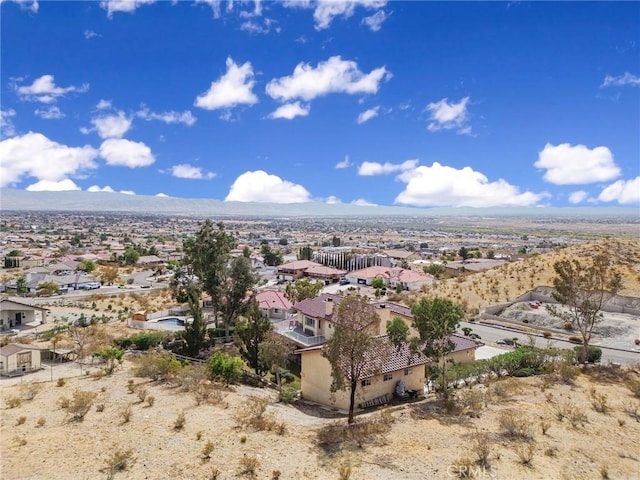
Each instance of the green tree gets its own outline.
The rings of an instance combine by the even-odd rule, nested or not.
[[[22,256],[22,252],[19,250],[12,250],[6,255],[12,257],[17,257]]]
[[[267,369],[275,373],[278,386],[281,386],[280,375],[280,370],[287,367],[289,353],[293,351],[295,347],[282,336],[271,329],[266,335],[264,339],[260,345],[260,349],[259,353],[261,361]]]
[[[440,364],[440,370],[443,396],[447,399],[449,394],[446,378],[447,361],[446,356],[455,349],[455,344],[450,337],[457,331],[460,321],[463,317],[463,309],[461,305],[448,299],[436,297],[431,299],[423,297],[411,307],[413,317],[413,327],[418,331],[419,337],[403,338],[403,334],[409,332],[397,330],[391,339],[397,348],[403,341],[408,341],[412,351],[421,352],[435,362]]]
[[[341,242],[340,238],[338,238],[335,234],[332,239],[332,246],[335,247],[339,247],[341,246]]]
[[[124,353],[124,350],[114,346],[107,346],[97,351],[94,355],[102,359],[106,362],[105,371],[107,375],[111,375],[114,371],[117,364],[121,364]]]
[[[137,249],[131,246],[127,246],[123,255],[123,259],[126,265],[135,265],[137,262],[140,256],[140,254]]]
[[[493,250],[489,250],[486,255],[486,258],[489,259],[495,259],[495,251]]]
[[[227,385],[236,382],[242,375],[244,365],[240,357],[228,355],[219,349],[212,354],[207,363],[208,372],[211,379],[217,381],[222,380]]]
[[[251,269],[249,260],[242,256],[238,256],[232,260],[230,266],[225,269],[224,273],[223,294],[221,308],[222,317],[226,332],[226,339],[230,340],[230,327],[237,317],[245,312],[247,305],[247,295],[254,286],[257,280]]]
[[[323,286],[321,282],[317,282],[308,278],[301,278],[287,285],[285,291],[285,297],[294,304],[308,298],[313,298],[317,296],[321,290]]]
[[[243,248],[242,254],[245,258],[249,259],[251,255],[251,249],[247,246],[245,245]]]
[[[312,260],[313,256],[313,249],[309,246],[304,246],[299,249],[298,258],[300,260]]]
[[[458,255],[465,261],[469,258],[471,257],[471,252],[465,247],[461,247],[459,251],[458,250]]]
[[[86,260],[79,263],[76,268],[77,270],[87,272],[85,273],[90,273],[94,271],[96,268],[96,263],[90,260]]]
[[[16,291],[18,295],[23,295],[27,293],[27,282],[25,277],[23,276],[17,278],[16,283]]]
[[[553,315],[571,324],[578,329],[582,337],[581,363],[586,363],[589,352],[589,347],[594,327],[604,319],[601,310],[605,304],[622,289],[622,277],[613,267],[610,253],[599,253],[586,262],[576,259],[556,261],[554,265],[556,276],[553,281],[555,291],[552,297],[561,304],[564,308],[553,305],[547,305],[547,310]]]
[[[432,275],[436,278],[438,278],[445,273],[445,266],[441,264],[433,263],[430,264],[423,267],[424,274],[425,273]]]
[[[265,264],[269,266],[275,266],[283,264],[283,258],[282,254],[278,251],[273,251],[268,244],[263,244],[261,247],[261,253],[263,257]]]
[[[60,290],[60,286],[56,283],[54,282],[48,281],[46,282],[42,282],[37,285],[37,290],[41,293],[47,295],[57,294]]]
[[[225,294],[226,271],[234,241],[233,237],[225,232],[224,226],[221,222],[214,226],[211,220],[207,219],[196,233],[194,237],[186,239],[183,243],[183,248],[185,255],[183,262],[190,267],[192,273],[196,276],[203,291],[211,297],[216,325],[218,320],[218,316]]]
[[[188,304],[192,322],[185,322],[185,329],[182,334],[185,344],[185,353],[189,356],[196,357],[205,344],[207,331],[203,316],[201,299],[202,295],[200,287],[194,283],[192,279],[185,275],[183,271],[177,270],[174,275],[171,284],[172,293],[178,302]]]
[[[378,373],[382,368],[384,360],[388,357],[388,352],[379,352],[390,345],[377,336],[380,319],[372,305],[368,303],[367,299],[360,296],[350,295],[343,299],[337,309],[336,321],[333,336],[323,345],[322,354],[331,364],[332,384],[332,391],[348,391],[350,400],[349,406],[348,423],[353,423],[356,391],[359,382],[366,377]],[[372,350],[380,354],[372,355]]]
[[[273,327],[270,320],[260,311],[257,301],[253,298],[250,303],[247,310],[246,315],[238,318],[235,328],[235,342],[241,356],[254,371],[257,375],[261,375],[268,370],[268,366],[264,362],[260,354],[260,349],[262,344]]]
[[[385,283],[383,278],[380,277],[376,277],[372,279],[371,286],[376,289],[381,289],[385,287]]]
[[[279,245],[284,246],[288,245],[288,241],[287,238],[283,238],[285,237],[281,238],[280,237],[279,242],[278,240]]]
[[[407,342],[409,335],[409,327],[406,322],[399,317],[396,316],[391,320],[387,322],[386,329],[387,335],[390,342],[399,350]]]

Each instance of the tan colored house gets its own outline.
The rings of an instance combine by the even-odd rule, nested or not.
[[[283,292],[275,290],[261,290],[254,296],[261,312],[272,321],[280,321],[286,319],[291,310],[292,304],[286,297]]]
[[[7,299],[0,299],[0,331],[12,329],[21,325],[32,324],[36,322],[46,323],[48,310],[45,308],[39,307],[16,301]]]
[[[361,408],[388,403],[393,397],[399,381],[404,382],[405,389],[416,391],[421,395],[424,391],[426,378],[426,365],[430,363],[429,359],[422,354],[411,355],[406,344],[400,351],[392,347],[385,351],[385,358],[380,359],[374,374],[363,375],[359,380],[356,392],[356,407]],[[296,351],[301,357],[301,395],[303,399],[344,410],[349,410],[349,390],[331,392],[332,379],[330,362],[322,355],[322,344]],[[459,363],[467,363],[474,360],[474,353],[478,345],[474,340],[454,334],[451,338],[456,344],[456,348],[447,358]]]
[[[308,260],[297,260],[295,261],[286,263],[278,266],[277,269],[277,278],[282,280],[293,281],[304,276],[307,269],[314,267],[321,267],[321,264]]]
[[[374,266],[350,272],[346,275],[346,279],[352,284],[357,285],[364,285],[371,286],[374,279],[378,278],[382,279],[386,287],[394,289],[399,286],[404,290],[415,291],[420,290],[423,286],[432,284],[434,280],[433,276],[408,269],[393,267]]]
[[[6,376],[17,375],[30,372],[41,368],[41,350],[33,346],[16,343],[12,343],[0,348],[0,375]]]

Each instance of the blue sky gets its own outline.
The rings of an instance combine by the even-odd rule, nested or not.
[[[640,3],[516,2],[386,2],[382,0],[251,2],[121,0],[108,2],[3,1],[1,6],[0,186],[31,190],[102,190],[149,195],[286,203],[311,201],[413,206],[640,206]]]

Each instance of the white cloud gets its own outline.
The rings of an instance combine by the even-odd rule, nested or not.
[[[221,0],[196,0],[196,3],[202,3],[206,4],[210,6],[212,10],[214,18],[220,18],[221,14],[220,8]]]
[[[113,193],[115,192],[113,188],[109,186],[100,187],[97,185],[92,185],[86,190],[89,192],[104,192]]]
[[[27,10],[33,13],[37,13],[39,9],[39,4],[37,0],[12,0],[19,5],[22,10]]]
[[[101,99],[96,106],[96,109],[101,110],[108,109],[112,108],[112,104],[111,100],[109,100]]]
[[[86,93],[89,89],[89,84],[86,83],[80,86],[73,86],[63,87],[57,86],[53,75],[44,75],[34,80],[31,85],[21,86],[14,85],[16,92],[21,99],[31,101],[36,101],[47,104],[53,103],[60,97],[72,92],[81,93]]]
[[[10,109],[6,110],[0,110],[0,137],[11,137],[16,135],[15,127],[11,119],[13,117],[17,114],[14,109]]]
[[[246,172],[237,177],[224,201],[255,202],[282,203],[298,203],[310,201],[310,194],[303,186],[284,180],[277,176],[269,174],[262,170]]]
[[[255,83],[253,76],[253,70],[250,62],[246,62],[239,67],[230,57],[226,59],[227,72],[217,80],[211,83],[209,90],[196,98],[194,105],[207,110],[214,110],[224,108],[230,108],[240,105],[252,105],[258,102],[258,97],[251,91]]]
[[[296,102],[290,103],[285,104],[277,108],[275,111],[268,115],[268,118],[275,119],[286,119],[290,120],[296,117],[301,116],[307,116],[310,111],[310,105],[304,105],[297,101]]]
[[[632,74],[626,71],[625,74],[620,76],[616,76],[606,75],[604,80],[600,88],[615,86],[631,86],[640,87],[640,77]]]
[[[92,38],[102,36],[91,30],[87,29],[85,30],[84,31],[84,35],[85,39],[90,39]]]
[[[377,106],[360,113],[357,119],[357,123],[360,124],[364,123],[378,116],[379,110],[380,108],[381,107]]]
[[[26,187],[26,191],[77,191],[82,189],[74,183],[71,179],[65,179],[60,181],[42,180],[37,182]]]
[[[119,111],[116,115],[107,115],[93,118],[91,122],[95,127],[91,129],[81,128],[81,132],[87,134],[95,130],[102,139],[113,138],[121,138],[131,127],[132,123],[132,119],[126,116],[126,115],[123,111]]]
[[[377,68],[366,74],[360,71],[356,62],[352,61],[342,60],[340,56],[333,56],[326,61],[318,63],[317,68],[305,63],[300,63],[296,66],[292,75],[273,79],[266,85],[266,91],[269,96],[283,102],[298,98],[308,101],[317,97],[333,93],[361,94],[372,93],[377,93],[381,82],[390,78],[391,75],[384,66]]]
[[[188,126],[192,126],[196,123],[197,119],[189,110],[183,112],[169,111],[160,113],[152,112],[145,106],[135,113],[137,117],[149,121],[154,120],[158,120],[168,124],[181,123]]]
[[[142,142],[136,142],[125,139],[117,138],[111,138],[104,141],[101,145],[99,151],[101,157],[105,159],[106,163],[111,166],[123,166],[131,168],[144,167],[153,164],[155,160],[150,148]]]
[[[363,18],[362,24],[368,27],[372,31],[376,32],[380,30],[383,22],[388,18],[384,10],[380,10],[373,15]]]
[[[615,201],[620,204],[640,204],[640,175],[634,179],[628,180],[619,180],[603,189],[598,198],[598,200],[606,202]]]
[[[467,107],[470,97],[466,96],[459,103],[448,102],[448,98],[444,98],[437,102],[428,103],[426,111],[430,112],[430,122],[427,128],[432,132],[443,130],[457,129],[457,133],[462,134],[471,134],[471,128],[467,123],[468,118]]]
[[[383,175],[396,172],[403,172],[415,169],[419,161],[415,159],[413,160],[408,160],[400,164],[393,164],[387,161],[383,164],[375,162],[370,162],[366,161],[361,164],[358,169],[358,175],[365,176],[370,176]]]
[[[545,181],[557,185],[579,185],[612,180],[620,176],[620,169],[615,163],[612,152],[606,147],[602,146],[590,149],[584,145],[573,145],[566,143],[558,145],[552,145],[547,143],[544,148],[539,154],[538,159],[534,164],[535,168],[547,170],[543,177]]]
[[[100,2],[100,6],[107,11],[108,17],[112,17],[113,13],[121,12],[130,13],[134,12],[138,8],[143,5],[155,3],[155,0],[104,0]]]
[[[521,193],[518,188],[501,179],[490,183],[486,176],[468,167],[457,169],[434,162],[431,167],[419,166],[413,170],[406,171],[399,175],[398,179],[406,183],[405,189],[395,199],[395,204],[400,204],[420,206],[458,206],[481,207],[506,206],[528,206],[535,205],[548,195],[544,193],[540,194],[529,192]]]
[[[569,202],[573,204],[576,204],[584,202],[587,198],[589,194],[585,191],[581,190],[573,192],[569,195]]]
[[[328,28],[334,18],[340,16],[346,19],[352,16],[357,6],[361,6],[367,9],[378,9],[383,7],[387,4],[385,0],[348,0],[344,1],[338,0],[318,0],[314,13],[315,29],[320,30]]]
[[[154,196],[159,197],[167,198],[170,196],[166,194],[165,194],[161,192],[157,194]]]
[[[38,133],[30,132],[23,135],[0,141],[0,186],[4,187],[16,184],[24,177],[33,177],[39,181],[60,182],[70,176],[79,174],[85,170],[93,169],[98,166],[94,161],[98,154],[96,150],[90,146],[78,147],[71,147],[57,143]]]
[[[57,106],[53,105],[43,109],[36,109],[33,113],[43,119],[60,119],[65,117],[65,115]]]
[[[118,193],[129,195],[136,195],[136,193],[132,190],[122,190]]]
[[[325,199],[325,203],[330,204],[341,204],[342,202],[338,197],[331,195]]]
[[[352,164],[349,159],[349,157],[347,154],[344,159],[336,164],[335,167],[337,169],[344,169],[349,167],[353,165]]]
[[[212,172],[203,172],[202,168],[200,167],[193,166],[189,164],[179,164],[171,167],[171,173],[174,177],[186,179],[210,179],[215,178],[216,174]]]
[[[248,20],[244,22],[240,25],[240,30],[253,34],[268,34],[273,30],[278,33],[281,31],[281,28],[277,26],[277,22],[275,20],[268,18],[262,18],[261,23],[255,20]],[[241,17],[243,14],[247,12],[241,12]]]
[[[351,202],[352,204],[360,206],[377,206],[377,204],[368,201],[368,200],[361,198],[360,198]]]

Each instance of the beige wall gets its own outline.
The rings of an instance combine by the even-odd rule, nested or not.
[[[29,362],[25,364],[26,368],[29,369],[40,368],[41,364],[41,354],[40,350],[36,349],[26,349],[22,351],[8,356],[1,356],[0,359],[2,362],[2,371],[11,371],[15,370],[19,368],[18,362],[18,358],[20,354],[26,354],[30,353],[31,355]]]
[[[332,381],[330,364],[327,359],[322,356],[321,349],[310,351],[302,354],[301,384],[302,398],[311,401],[345,410],[349,409],[349,391],[330,392]],[[402,378],[407,389],[422,391],[425,383],[425,370],[423,366],[411,368],[409,374],[405,375],[403,370],[393,372],[391,380],[383,381],[383,375],[377,375],[371,379],[371,385],[363,387],[359,383],[356,392],[356,406],[363,402],[380,396],[384,394],[393,394],[397,381]]]

